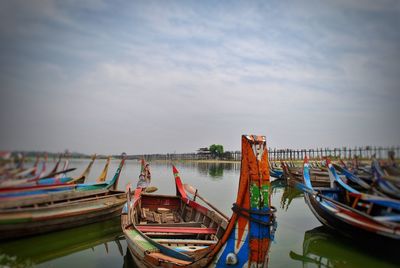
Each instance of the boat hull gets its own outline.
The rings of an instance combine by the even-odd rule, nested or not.
[[[354,238],[354,236],[367,241],[373,239],[376,241],[388,240],[386,241],[400,241],[400,230],[394,231],[393,229],[372,221],[362,216],[361,214],[355,213],[345,207],[341,207],[335,204],[324,201],[325,205],[323,204],[312,195],[305,193],[305,200],[312,212],[321,223],[330,228],[348,237]]]
[[[233,213],[230,218],[224,215],[202,197],[197,190],[190,186],[182,184],[177,169],[173,165],[173,171],[177,193],[176,196],[164,196],[143,194],[140,187],[136,188],[132,197],[128,193],[128,200],[121,217],[122,228],[130,251],[135,262],[140,267],[226,267],[230,265],[237,267],[266,267],[268,263],[268,254],[270,243],[273,238],[275,220],[274,213],[275,209],[271,206],[270,193],[271,188],[266,141],[265,137],[244,135],[242,139],[242,158],[238,192],[232,208]],[[209,208],[201,205],[195,201],[198,196]],[[164,213],[171,215],[156,217],[158,213]],[[192,199],[188,194],[194,195]]]
[[[110,219],[120,215],[122,207],[126,201],[126,196],[124,192],[115,192],[108,194],[95,197],[92,196],[72,202],[64,201],[49,206],[17,209],[3,209],[0,214],[0,235],[1,239],[8,239],[34,235],[71,228]]]

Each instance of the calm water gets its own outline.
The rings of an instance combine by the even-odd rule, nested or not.
[[[278,227],[269,254],[269,267],[400,267],[400,255],[387,252],[389,248],[376,247],[373,243],[360,245],[353,239],[344,238],[323,228],[310,211],[305,203],[301,193],[278,182],[273,182],[272,204],[277,208],[277,219]],[[120,229],[119,218],[114,220],[44,235],[9,242],[0,244],[0,267],[7,267],[134,267]],[[241,164],[176,163],[183,181],[198,188],[200,194],[227,214],[231,214],[230,207],[235,200]],[[171,166],[163,163],[151,163],[152,179],[152,184],[160,189],[156,193],[165,194],[175,194]],[[122,173],[118,189],[125,189],[126,184],[135,182],[140,170],[140,164],[136,161],[127,161]],[[97,160],[92,169],[91,176],[87,181],[94,181],[102,170],[105,160]],[[70,166],[78,168],[71,175],[79,175],[89,160],[73,160]],[[118,165],[118,161],[113,161],[110,166],[108,177],[112,176]],[[399,252],[400,247],[390,250]]]

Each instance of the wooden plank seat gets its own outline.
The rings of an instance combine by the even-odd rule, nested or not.
[[[192,227],[171,227],[155,226],[139,225],[141,226],[136,226],[137,229],[145,233],[149,232],[150,233],[170,233],[189,234],[216,234],[217,230],[216,228],[212,228]]]
[[[217,243],[219,241],[213,240],[209,240],[191,239],[152,239],[155,241],[161,244],[165,244],[172,245],[170,244],[177,245],[187,245],[185,246],[194,245],[203,245],[201,246],[208,245],[213,245]]]
[[[160,224],[156,223],[149,223],[137,224],[134,226],[153,226],[170,227],[206,227],[200,222],[180,222],[178,223],[164,223]]]

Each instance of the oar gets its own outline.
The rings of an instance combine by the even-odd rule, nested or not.
[[[158,190],[158,188],[154,186],[148,186],[150,187],[146,187],[145,190],[146,193],[152,193]]]
[[[227,216],[215,207],[205,199],[201,196],[199,194],[197,189],[196,189],[192,186],[188,184],[183,184],[184,187],[186,191],[193,195],[198,197],[205,203],[226,219],[229,220],[229,217]]]
[[[154,186],[149,186],[145,188],[143,189],[145,189],[144,192],[147,193],[152,193],[158,190],[158,188]],[[126,186],[126,192],[128,192],[131,187],[131,183],[128,183]]]

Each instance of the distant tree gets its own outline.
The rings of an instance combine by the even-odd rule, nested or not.
[[[222,164],[218,163],[214,163],[209,166],[209,175],[214,178],[218,178],[223,176],[224,168],[224,166]]]
[[[223,155],[224,151],[223,145],[218,144],[214,144],[210,146],[209,149],[211,153],[214,158],[219,157],[221,157]]]

